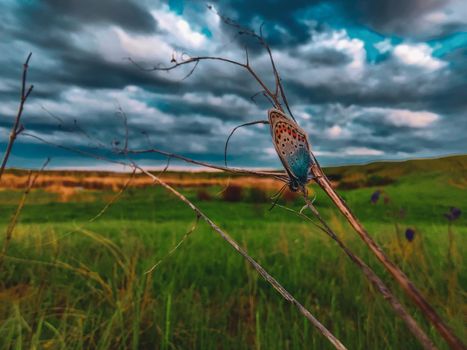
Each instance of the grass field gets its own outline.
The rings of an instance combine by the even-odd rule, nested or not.
[[[196,223],[193,212],[160,187],[130,186],[120,199],[95,221],[89,222],[115,194],[111,189],[80,189],[64,199],[58,192],[39,188],[30,193],[0,269],[0,349],[331,349],[330,345],[292,306],[287,303],[246,264],[244,260],[203,222],[171,256],[166,255]],[[413,161],[402,163],[377,163],[364,166],[330,168],[325,171],[338,185],[338,190],[372,235],[415,283],[460,338],[466,340],[465,315],[467,311],[466,295],[467,277],[465,260],[467,244],[467,155],[434,160]],[[221,185],[213,184],[200,187],[192,184],[179,189],[232,236],[350,349],[421,349],[419,345],[381,296],[373,290],[360,272],[330,239],[308,222],[278,207],[269,212],[270,203],[258,189],[243,187],[236,201],[228,201],[220,195]],[[384,278],[442,350],[447,348],[446,344],[410,304],[321,192],[317,192],[315,204],[343,240]],[[4,238],[6,229],[22,193],[20,189],[2,189],[0,193],[0,243]],[[463,210],[461,217],[450,225],[444,215],[452,205]],[[383,190],[378,204],[370,204],[370,196],[376,189]],[[301,201],[288,195],[287,206],[300,210]],[[410,243],[403,233],[409,227],[415,230],[415,239]],[[153,273],[144,273],[164,257]],[[262,189],[272,195],[273,189]]]

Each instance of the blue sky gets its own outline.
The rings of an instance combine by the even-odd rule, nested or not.
[[[245,38],[224,23],[201,1],[47,0],[0,0],[2,7],[0,15],[0,146],[3,151],[17,108],[22,63],[29,52],[33,52],[28,81],[36,86],[23,115],[26,132],[57,145],[105,154],[115,142],[123,142],[125,131],[118,109],[122,108],[128,117],[129,149],[156,148],[211,162],[222,163],[224,143],[232,128],[239,124],[266,118],[269,105],[266,99],[250,98],[261,89],[245,71],[221,62],[202,62],[188,79],[182,80],[189,67],[168,73],[143,72],[128,61],[128,57],[147,65],[169,65],[173,54],[179,59],[192,55],[214,55],[244,61],[244,46],[249,48],[251,64],[269,85],[274,83],[266,54],[253,40]],[[264,34],[271,46],[293,112],[299,124],[307,131],[317,158],[325,165],[330,165],[438,156],[465,153],[467,125],[467,6],[464,0],[439,1],[429,0],[246,1],[213,1],[214,9],[256,31],[264,22]],[[23,168],[36,167],[47,157],[52,157],[51,167],[110,168],[108,164],[48,145],[22,134],[14,147],[10,165]],[[266,126],[253,126],[238,131],[231,143],[229,158],[232,165],[255,167],[280,167]],[[140,164],[160,165],[164,162],[158,157],[139,157]]]

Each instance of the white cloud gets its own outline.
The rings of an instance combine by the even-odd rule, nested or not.
[[[341,136],[344,132],[344,131],[340,126],[336,124],[331,127],[326,129],[325,132],[326,136],[327,136],[332,139],[335,139]]]
[[[201,33],[194,31],[186,20],[170,11],[166,5],[160,9],[154,10],[151,12],[158,24],[159,28],[167,32],[169,37],[173,38],[174,42],[185,48],[199,48],[206,44],[206,37]]]
[[[415,33],[424,37],[432,37],[441,33],[451,26],[459,26],[464,25],[464,30],[467,25],[467,8],[465,0],[448,0],[439,2],[437,3],[443,6],[435,6],[433,10],[420,15],[414,23],[410,23],[410,31]]]
[[[311,30],[311,40],[308,42],[288,51],[278,51],[273,52],[277,66],[281,68],[282,76],[291,80],[295,80],[306,86],[328,86],[336,83],[349,81],[356,82],[360,81],[364,74],[367,66],[366,59],[367,54],[362,40],[350,38],[346,30],[339,30],[337,31],[328,31],[320,33]],[[314,63],[306,57],[322,56],[324,52],[334,52],[342,54],[348,61],[338,65],[326,65]],[[269,58],[263,54],[261,61],[254,65],[268,67]]]
[[[366,56],[366,52],[363,41],[355,38],[350,38],[346,30],[341,30],[337,31],[320,33],[313,33],[311,42],[301,46],[298,51],[306,52],[321,51],[324,49],[335,50],[344,54],[350,58],[350,62],[346,65],[347,69],[347,72],[357,76],[361,73],[365,66]]]
[[[369,148],[365,147],[350,147],[345,149],[343,153],[347,155],[356,156],[374,156],[383,155],[384,153],[383,151]]]
[[[305,111],[300,111],[302,112],[295,113],[295,116],[299,118],[300,119],[307,120],[311,120],[313,118],[312,115]]]
[[[421,43],[419,44],[400,44],[394,47],[393,54],[396,59],[403,63],[407,65],[418,66],[426,69],[432,71],[438,70],[444,67],[447,63],[443,61],[432,56],[433,49],[425,43]]]
[[[206,104],[212,106],[237,109],[239,108],[257,110],[256,106],[253,103],[233,94],[225,94],[220,96],[216,96],[211,93],[185,93],[181,98],[182,101],[189,102],[195,104]]]
[[[434,113],[426,111],[414,111],[399,109],[390,109],[385,117],[386,121],[396,126],[406,126],[414,128],[424,128],[429,126],[440,118],[438,115]]]
[[[333,151],[319,150],[314,151],[315,156],[335,157],[339,158],[351,156],[378,156],[386,154],[383,151],[365,147],[349,147],[341,149],[337,151]]]
[[[377,50],[381,53],[383,54],[392,50],[393,47],[391,43],[390,39],[387,38],[375,44],[374,45]]]
[[[117,37],[118,42],[120,46],[120,50],[124,53],[119,57],[114,58],[121,60],[124,56],[136,59],[149,60],[153,61],[156,60],[163,60],[167,62],[171,56],[171,54],[176,50],[160,37],[155,35],[130,35],[120,28],[114,27],[113,29]]]
[[[385,123],[399,127],[422,128],[427,128],[440,119],[439,115],[435,113],[427,111],[414,111],[406,109],[383,108],[379,107],[370,107],[366,108],[360,108],[356,109],[354,108],[346,111],[346,113],[352,115],[352,119],[364,118],[367,114],[379,120],[383,119]]]

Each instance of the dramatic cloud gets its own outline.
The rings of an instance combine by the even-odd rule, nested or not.
[[[426,44],[423,43],[415,45],[403,44],[397,45],[394,49],[393,53],[395,58],[399,60],[404,64],[418,66],[432,71],[437,70],[447,65],[447,62],[445,62],[432,56],[433,49]]]
[[[245,69],[222,62],[208,61],[200,63],[192,73],[190,65],[169,73],[146,71],[129,62],[129,57],[145,68],[170,64],[172,58],[180,60],[192,55],[217,55],[244,62],[246,45],[251,64],[270,87],[275,83],[268,56],[256,41],[227,25],[201,2],[172,1],[159,3],[131,0],[75,1],[6,1],[0,16],[0,75],[0,146],[4,147],[17,109],[22,62],[29,51],[33,52],[28,80],[35,85],[34,92],[26,107],[23,121],[28,134],[19,138],[13,153],[12,166],[39,166],[45,157],[52,156],[55,166],[97,166],[100,162],[53,147],[50,143],[114,157],[106,150],[124,143],[128,135],[128,146],[135,149],[155,147],[214,162],[222,162],[225,139],[234,127],[245,122],[265,119],[270,104],[261,94],[261,88]],[[383,0],[333,1],[241,1],[214,1],[214,9],[256,30],[262,25],[263,33],[270,44],[295,116],[302,127],[309,133],[312,146],[320,160],[326,164],[335,164],[441,155],[465,152],[465,134],[467,130],[467,33],[467,8],[462,1]],[[271,142],[267,125],[259,125],[239,129],[230,142],[228,160],[235,165],[261,167],[280,165]],[[164,164],[164,158],[145,156],[141,160],[148,164]],[[125,119],[120,110],[126,112],[128,133],[125,129]]]

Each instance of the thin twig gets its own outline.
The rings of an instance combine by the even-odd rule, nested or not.
[[[289,114],[294,121],[296,121],[291,110],[282,84],[282,80],[279,73],[274,60],[270,46],[264,38],[263,31],[262,29],[264,25],[264,23],[261,24],[260,29],[260,34],[258,34],[254,31],[248,28],[244,27],[230,18],[221,14],[211,7],[209,9],[219,16],[219,17],[224,23],[237,29],[242,34],[248,35],[255,38],[266,51],[267,51],[275,79],[275,93],[272,95],[276,98],[273,98],[275,106],[283,112],[283,109],[281,104],[278,99],[278,89]]]
[[[27,132],[23,132],[21,136],[26,136],[37,140],[43,143],[54,147],[72,152],[83,156],[105,161],[110,163],[117,164],[124,166],[129,166],[129,164],[125,162],[108,158],[108,157],[85,151],[79,149],[74,147],[61,145],[45,139],[37,135]],[[105,150],[112,152],[106,149]]]
[[[234,168],[221,166],[199,161],[173,153],[168,152],[153,148],[154,149],[134,150],[129,150],[126,152],[119,150],[117,154],[127,153],[127,155],[132,154],[141,154],[152,153],[164,155],[169,158],[173,158],[181,160],[185,162],[198,165],[209,168],[223,171],[234,174],[254,175],[264,177],[270,177],[283,182],[288,182],[288,176],[283,172],[267,172],[257,171],[239,168]],[[30,137],[48,145],[69,151],[87,157],[124,166],[132,166],[128,163],[123,161],[112,159],[103,155],[100,155],[69,146],[61,145],[47,140],[42,137],[26,132],[21,135]],[[105,150],[111,152],[113,151],[107,150]]]
[[[346,347],[324,326],[301,304],[276,280],[259,264],[234,240],[224,231],[218,226],[196,206],[184,196],[172,187],[167,184],[159,178],[142,168],[134,164],[134,166],[165,188],[171,192],[183,202],[186,204],[217,232],[220,236],[248,261],[259,274],[286,300],[290,302],[297,307],[300,312],[329,340],[336,349],[346,349]]]
[[[71,127],[66,124],[65,120],[59,117],[55,114],[50,111],[45,107],[41,105],[41,109],[45,111],[49,117],[50,117],[54,119],[59,122],[58,127],[62,130],[69,132],[73,132],[77,131],[80,133],[88,139],[92,148],[96,148],[100,147],[102,148],[106,148],[106,147],[103,143],[96,139],[91,137],[84,129],[80,127],[77,120],[75,118],[73,121],[73,126]],[[93,143],[97,143],[94,146]]]
[[[23,65],[22,82],[20,101],[18,110],[15,121],[10,133],[9,140],[3,159],[2,163],[0,167],[0,182],[7,163],[14,143],[18,134],[20,134],[24,128],[20,122],[24,108],[24,104],[32,91],[34,86],[30,85],[26,92],[26,88],[27,74],[29,65],[29,61],[33,53],[29,53],[28,57]]]
[[[100,210],[98,214],[97,214],[89,220],[89,222],[93,222],[99,218],[106,212],[108,208],[114,204],[122,195],[128,187],[135,175],[136,171],[136,169],[134,169],[131,175],[116,195],[112,197],[110,201],[106,203],[106,205]]]
[[[123,152],[125,152],[125,155],[128,150],[128,143],[129,133],[128,126],[128,122],[126,114],[120,105],[119,107],[118,105],[118,114],[122,117],[125,131],[125,135]]]
[[[246,169],[221,166],[216,165],[191,159],[177,154],[168,152],[153,148],[154,149],[136,150],[128,150],[127,154],[139,154],[154,153],[181,160],[185,162],[223,171],[236,174],[254,175],[264,177],[271,177],[283,182],[287,182],[289,177],[283,172],[269,172],[255,171]]]
[[[259,77],[249,64],[245,64],[234,60],[221,57],[213,56],[193,56],[195,57],[190,57],[180,62],[176,62],[172,65],[167,67],[161,66],[155,66],[148,68],[143,67],[142,65],[136,62],[132,58],[128,58],[129,61],[141,70],[150,72],[151,71],[171,71],[181,66],[188,65],[193,63],[198,64],[196,63],[200,61],[211,60],[220,61],[232,64],[246,69],[261,86],[264,91],[274,100],[274,95]],[[194,72],[191,70],[189,74],[190,75]]]
[[[200,217],[197,213],[196,218],[196,219],[194,223],[191,227],[189,231],[187,231],[179,242],[163,257],[157,262],[148,270],[144,273],[148,274],[153,272],[161,263],[172,255],[188,238],[195,230],[199,222]]]
[[[124,184],[117,194],[110,199],[102,208],[96,215],[87,220],[87,223],[91,223],[104,215],[111,206],[120,199],[123,194],[128,188],[131,182],[134,179],[136,172],[135,168],[130,177]],[[86,224],[82,224],[84,225],[77,226],[76,229],[66,232],[59,237],[45,242],[41,244],[43,246],[52,244],[65,237],[71,234],[76,232],[85,230]]]
[[[269,124],[269,121],[265,120],[258,120],[260,121],[255,121],[242,124],[237,126],[232,130],[227,139],[225,144],[224,151],[224,163],[226,167],[227,165],[227,150],[229,141],[232,136],[237,129],[242,127],[254,125],[259,124]]]

